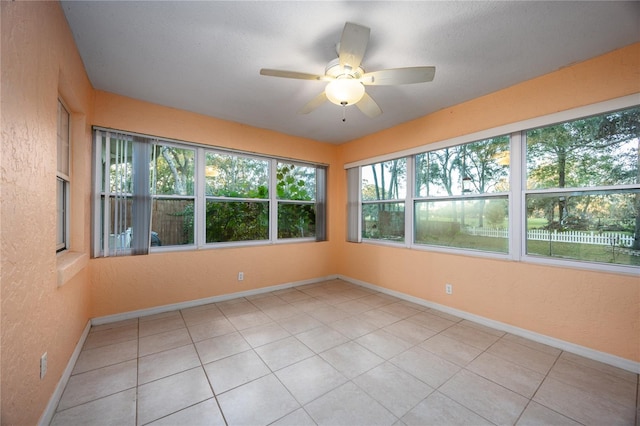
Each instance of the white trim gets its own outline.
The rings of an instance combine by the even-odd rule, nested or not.
[[[374,290],[423,306],[453,315],[499,330],[506,332],[568,352],[578,355],[638,374],[640,374],[640,362],[634,361],[599,351],[559,339],[541,334],[484,317],[432,302],[413,296],[338,274],[337,278],[342,280]]]
[[[338,278],[338,275],[329,275],[327,276],[292,282],[266,287],[205,298],[172,304],[165,305],[106,316],[98,317],[91,319],[91,325],[99,325],[146,316],[183,309],[224,301],[241,297],[248,297],[278,290],[330,280]]]
[[[49,400],[49,401],[45,409],[38,422],[38,426],[46,426],[50,424],[52,420],[60,400],[83,347],[91,327],[91,321],[88,321],[79,340],[55,389]]]
[[[640,92],[627,96],[584,106],[537,117],[500,126],[473,133],[431,143],[404,150],[352,162],[344,164],[344,169],[363,166],[439,149],[496,137],[539,127],[551,125],[559,122],[568,121],[634,106],[640,104]]]

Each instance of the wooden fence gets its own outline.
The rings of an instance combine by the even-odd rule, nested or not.
[[[556,230],[551,231],[542,229],[533,229],[527,231],[527,239],[532,240],[584,244],[631,247],[635,238],[631,235],[612,232],[582,231],[567,231],[559,232]],[[489,237],[508,238],[508,230],[499,228],[481,228],[467,227],[464,231],[471,235]]]

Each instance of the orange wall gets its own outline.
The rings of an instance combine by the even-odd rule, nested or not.
[[[89,205],[89,185],[84,179],[90,168],[90,114],[93,92],[78,54],[60,6],[57,2],[4,2],[0,2],[2,66],[1,71],[1,125],[2,131],[0,180],[1,190],[1,289],[1,424],[31,425],[37,423],[51,396],[89,319],[89,268],[82,269],[62,286],[58,287],[57,274],[58,262],[66,260],[55,255],[57,98],[60,94],[69,107],[75,127],[72,131],[74,163],[72,171],[73,191],[71,248],[81,253],[88,249]],[[40,355],[48,352],[48,372],[42,381],[39,376]]]
[[[104,92],[96,92],[94,125],[156,135],[185,141],[329,164],[328,189],[328,241],[320,243],[293,243],[252,247],[209,249],[176,253],[157,253],[146,256],[92,259],[92,316],[96,317],[163,305],[322,277],[335,273],[331,252],[342,236],[341,206],[331,200],[340,190],[338,184],[343,170],[335,164],[336,146],[291,136],[151,104]],[[244,271],[244,281],[238,283],[236,274]]]
[[[341,243],[335,257],[338,273],[347,276],[532,331],[638,362],[640,358],[640,278],[636,276],[611,274],[465,256],[387,247],[378,245]],[[640,92],[640,43],[628,47],[435,113],[396,127],[340,146],[339,151],[342,164],[414,147],[544,115]],[[453,295],[445,296],[444,283],[454,284]],[[346,196],[343,191],[341,198],[343,203]]]

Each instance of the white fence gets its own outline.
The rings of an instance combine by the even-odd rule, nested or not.
[[[630,235],[611,232],[581,231],[566,231],[562,232],[539,229],[527,230],[527,240],[538,240],[547,241],[584,244],[631,247],[633,243],[634,237]],[[489,237],[508,238],[508,230],[497,228],[479,228],[469,227],[464,230],[471,235]]]

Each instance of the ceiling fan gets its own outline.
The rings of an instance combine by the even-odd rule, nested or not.
[[[435,73],[435,67],[429,66],[398,68],[367,72],[361,65],[367,46],[370,34],[370,28],[346,21],[340,42],[337,47],[338,58],[330,61],[326,67],[324,75],[318,75],[298,72],[263,68],[259,71],[261,75],[296,79],[324,81],[329,82],[323,91],[298,111],[304,115],[314,110],[328,100],[333,103],[345,107],[355,104],[364,114],[373,118],[383,113],[378,104],[365,92],[365,86],[372,85],[397,85],[429,82],[433,80]]]

